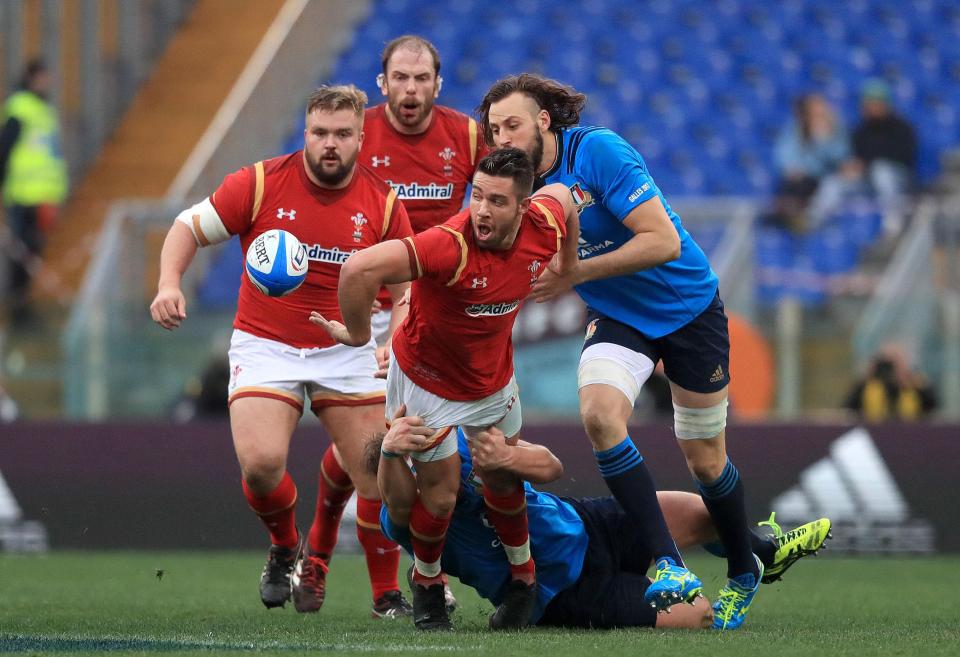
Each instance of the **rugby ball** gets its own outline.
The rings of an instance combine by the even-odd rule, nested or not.
[[[272,229],[261,234],[254,239],[247,250],[245,268],[247,276],[251,282],[259,291],[268,296],[279,297],[290,293],[297,289],[305,280],[308,269],[308,260],[305,248],[293,234],[280,229]]]

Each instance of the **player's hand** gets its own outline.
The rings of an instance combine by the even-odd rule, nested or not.
[[[377,378],[386,379],[390,361],[390,343],[389,341],[383,346],[378,346],[376,349],[376,357],[378,369],[374,376]]]
[[[371,315],[378,314],[382,309],[382,303],[375,299],[372,306],[371,311]]]
[[[406,406],[402,405],[395,414],[392,423],[383,440],[382,449],[395,454],[405,455],[422,449],[429,444],[429,439],[434,435],[435,430],[425,426],[422,418],[418,416],[406,416]]]
[[[328,320],[315,311],[311,311],[309,321],[323,328],[335,341],[346,345],[355,347],[365,345],[369,340],[369,336],[365,339],[360,339],[352,335],[345,325],[340,322],[333,320]]]
[[[397,301],[394,305],[398,307],[403,306],[409,304],[410,300],[411,291],[412,287],[407,287],[402,296],[400,300]]]
[[[571,290],[575,283],[577,271],[576,265],[566,271],[562,271],[549,265],[540,275],[538,280],[532,289],[530,296],[538,303],[549,301]]]
[[[150,306],[151,319],[167,330],[172,330],[179,327],[182,321],[186,319],[186,305],[184,295],[178,286],[166,286],[159,289],[158,293]]]
[[[494,426],[480,432],[472,437],[468,442],[474,467],[484,470],[510,470],[515,448],[507,444],[504,434]]]

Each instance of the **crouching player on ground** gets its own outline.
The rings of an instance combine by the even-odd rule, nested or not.
[[[698,599],[691,605],[674,606],[668,614],[659,614],[644,601],[644,594],[651,581],[646,575],[654,556],[641,531],[612,497],[581,499],[562,498],[536,490],[527,482],[525,489],[531,546],[537,565],[538,593],[531,623],[546,626],[607,628],[637,626],[668,628],[710,628],[714,614],[708,600]],[[514,447],[506,444],[496,428],[477,434],[468,444],[462,432],[456,432],[461,463],[459,496],[447,533],[442,559],[443,571],[456,577],[496,605],[504,598],[509,580],[508,567],[487,519],[476,471],[480,468],[506,470],[532,483],[548,483],[562,476],[563,466],[547,447],[519,441]],[[419,417],[396,417],[383,439],[379,453],[376,440],[368,444],[368,468],[376,472],[384,502],[381,517],[382,532],[411,551],[410,508],[416,498],[416,480],[404,458],[384,457],[382,453],[410,455],[430,440],[431,432]],[[771,517],[768,532],[750,532],[751,548],[765,564],[764,584],[776,581],[800,558],[821,549],[829,536],[830,521],[824,517],[783,534]],[[661,491],[657,493],[670,533],[680,548],[702,545],[718,556],[723,556],[708,509],[698,495],[676,491]]]
[[[343,266],[339,287],[340,310],[345,323],[329,322],[315,312],[310,319],[327,329],[335,340],[355,346],[371,339],[370,306],[381,285],[412,281],[409,315],[394,335],[387,379],[387,418],[403,405],[437,432],[415,454],[419,492],[411,511],[410,523],[415,561],[413,596],[415,625],[421,629],[450,629],[444,602],[440,554],[459,485],[456,437],[449,428],[463,426],[468,437],[495,425],[511,444],[519,437],[522,421],[513,367],[511,334],[519,308],[547,267],[563,270],[576,262],[577,219],[569,191],[564,185],[546,186],[531,197],[534,169],[528,156],[520,149],[503,149],[483,157],[474,176],[469,209],[456,214],[445,223],[407,239],[388,242],[355,254]],[[528,624],[536,594],[535,569],[530,556],[524,492],[521,480],[507,471],[483,470],[483,501],[510,564],[509,593],[489,620],[493,629],[519,628]]]

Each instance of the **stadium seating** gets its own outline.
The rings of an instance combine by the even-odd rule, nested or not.
[[[720,0],[714,4],[690,0],[656,0],[641,4],[597,0],[587,3],[552,0],[522,0],[502,8],[474,0],[454,0],[437,6],[411,0],[379,0],[338,62],[329,79],[355,83],[369,93],[373,103],[381,97],[374,81],[380,66],[377,54],[385,42],[401,33],[420,33],[436,44],[443,58],[443,103],[470,113],[493,80],[525,69],[555,77],[589,94],[583,123],[609,126],[637,146],[666,197],[725,195],[768,197],[773,189],[772,147],[775,137],[790,115],[793,98],[807,91],[819,90],[836,106],[849,126],[858,120],[858,88],[867,77],[882,76],[892,85],[895,106],[917,126],[921,145],[918,172],[923,183],[937,175],[939,153],[960,144],[960,5],[950,0],[915,0],[907,9],[893,0],[794,0],[760,4],[746,0]],[[877,210],[854,207],[811,235],[798,237],[762,227],[757,236],[759,297],[763,302],[796,292],[807,304],[826,300],[832,279],[857,267],[859,253],[880,235]],[[296,116],[284,150],[302,147],[302,117]]]

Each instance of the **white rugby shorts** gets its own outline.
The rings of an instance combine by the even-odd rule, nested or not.
[[[385,345],[392,315],[392,310],[383,310],[371,316],[371,332],[373,337],[376,342],[377,346],[381,346]]]
[[[387,378],[386,420],[389,424],[399,408],[406,404],[406,416],[421,416],[426,426],[437,430],[429,444],[421,450],[410,455],[414,459],[420,461],[442,460],[457,452],[456,427],[461,426],[468,438],[480,431],[495,425],[508,439],[520,432],[522,425],[522,415],[518,387],[513,376],[504,388],[482,399],[473,401],[459,401],[449,400],[434,394],[417,385],[402,371],[391,352]]]
[[[248,397],[270,398],[285,402],[303,412],[305,399],[309,399],[312,411],[329,406],[358,406],[383,403],[385,399],[385,385],[383,380],[374,377],[376,370],[375,343],[372,339],[363,347],[352,347],[340,344],[322,348],[301,349],[235,329],[232,335],[229,352],[230,376],[228,387],[228,404],[239,398]]]

